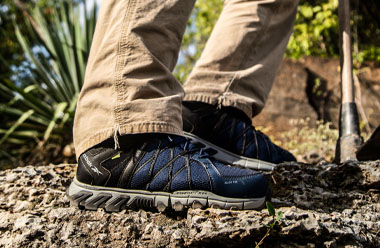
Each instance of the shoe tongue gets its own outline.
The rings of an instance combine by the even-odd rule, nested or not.
[[[193,143],[188,139],[184,137],[180,136],[178,136],[168,135],[168,139],[161,144],[164,146],[168,144],[168,143],[172,143],[176,144],[180,147],[185,150],[191,150],[196,148],[200,148],[195,144]]]

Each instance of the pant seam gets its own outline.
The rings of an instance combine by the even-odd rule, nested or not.
[[[135,10],[137,5],[135,0],[129,0],[127,4],[127,8],[123,20],[122,28],[118,46],[117,59],[115,71],[115,81],[114,85],[115,85],[114,89],[117,96],[117,100],[114,109],[115,130],[116,135],[120,126],[121,117],[120,112],[121,114],[121,104],[124,100],[123,97],[125,94],[125,90],[122,86],[123,76],[122,71],[124,64],[125,59],[127,58],[126,54],[130,45],[128,39],[128,35],[134,14],[131,13]]]
[[[239,70],[243,67],[241,66],[248,61],[250,61],[246,58],[253,54],[253,50],[257,49],[257,44],[259,44],[263,37],[264,36],[258,36],[254,38],[251,43],[252,44],[256,43],[256,45],[254,47],[253,45],[247,46],[245,55],[241,60],[237,68],[237,70]],[[263,23],[263,27],[262,30],[263,33],[267,32],[268,27],[271,20],[271,15],[267,13],[265,16],[266,17]],[[236,82],[236,80],[234,80],[237,76],[238,72],[235,72],[236,75],[234,75],[233,79],[228,85],[228,87],[224,93],[225,93],[231,89],[232,85],[232,84]],[[259,12],[259,10],[257,10],[257,15]]]
[[[117,99],[115,104],[113,113],[114,117],[113,135],[115,143],[115,149],[119,147],[118,136],[120,133],[120,123],[122,118],[121,115],[121,104],[124,100],[125,92],[125,87],[122,87],[123,76],[122,69],[124,64],[123,62],[127,59],[127,55],[128,47],[130,46],[128,36],[129,38],[128,32],[129,33],[131,23],[134,16],[133,11],[136,9],[137,5],[135,0],[126,1],[127,3],[125,14],[123,18],[123,22],[122,24],[120,37],[118,43],[117,59],[116,63],[115,72],[115,76],[114,89],[117,97],[115,98]]]

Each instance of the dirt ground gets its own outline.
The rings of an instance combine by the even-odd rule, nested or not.
[[[181,214],[173,212],[160,213],[148,210],[124,210],[119,213],[108,213],[103,210],[93,211],[85,211],[71,207],[65,192],[75,173],[75,165],[62,164],[36,167],[29,166],[0,172],[0,247],[253,247],[266,233],[267,227],[273,220],[267,210],[255,211],[239,211],[212,209],[189,209]],[[264,241],[262,247],[380,247],[380,161],[363,163],[348,163],[341,165],[322,163],[315,165],[296,163],[288,163],[280,165],[273,171],[266,174],[271,183],[272,201],[278,212],[282,210],[283,216],[274,230]]]

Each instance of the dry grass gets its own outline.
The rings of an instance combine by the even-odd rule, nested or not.
[[[319,121],[314,125],[310,123],[310,119],[301,119],[297,120],[290,120],[290,125],[295,127],[277,136],[270,135],[271,129],[260,127],[257,128],[266,133],[268,133],[273,142],[288,150],[294,154],[299,162],[314,163],[320,162],[324,160],[330,162],[334,160],[336,144],[339,134],[338,130],[331,128],[331,123],[324,123]],[[317,126],[314,128],[311,126]]]
[[[339,136],[339,130],[332,128],[332,123],[325,123],[322,121],[317,121],[317,123],[311,123],[310,119],[306,119],[290,120],[289,122],[293,128],[280,134],[273,134],[273,127],[258,127],[256,128],[267,134],[274,143],[288,150],[294,154],[299,162],[302,162],[315,164],[322,161],[333,162],[335,155],[336,144]],[[361,134],[365,141],[369,136],[367,132],[362,131]]]

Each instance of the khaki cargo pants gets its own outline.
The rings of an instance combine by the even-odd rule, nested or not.
[[[84,85],[79,98],[74,125],[74,141],[77,157],[87,149],[113,136],[152,132],[182,134],[181,100],[198,101],[221,106],[232,106],[244,111],[249,117],[258,114],[264,106],[293,28],[297,8],[298,0],[226,0],[220,17],[211,35],[200,59],[196,64],[183,88],[172,74],[177,60],[183,34],[189,17],[194,6],[195,0],[103,0],[101,6],[86,73]]]

